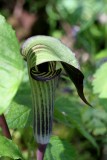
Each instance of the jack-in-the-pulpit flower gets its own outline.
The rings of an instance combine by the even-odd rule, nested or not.
[[[83,92],[83,80],[84,76],[83,75],[79,69],[79,66],[74,54],[72,51],[58,40],[54,38],[47,36],[35,36],[26,40],[22,47],[22,48],[21,52],[25,60],[27,61],[28,71],[31,87],[32,94],[33,108],[33,122],[34,136],[36,140],[39,145],[39,149],[37,154],[38,160],[42,160],[43,158],[43,153],[49,141],[52,129],[53,114],[54,102],[55,93],[62,68],[57,68],[57,63],[60,62],[68,75],[76,87],[78,94],[85,103],[89,105],[89,104],[85,98]]]

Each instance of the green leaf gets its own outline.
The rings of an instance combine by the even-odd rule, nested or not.
[[[103,49],[105,50],[101,50],[95,57],[96,60],[101,60],[99,59],[106,58],[107,56],[107,49]]]
[[[100,136],[106,134],[106,129],[107,131],[106,127],[107,121],[107,112],[105,112],[104,108],[98,108],[94,109],[90,108],[86,110],[82,116],[83,117],[83,121],[86,127],[89,131],[90,132],[95,136]]]
[[[72,145],[66,141],[60,139],[56,136],[53,136],[50,141],[50,142],[47,147],[45,155],[44,160],[76,160],[76,155],[77,157],[76,151]]]
[[[26,106],[31,107],[32,103],[31,89],[30,88],[29,80],[27,66],[25,69],[24,67],[23,79],[20,86],[19,87],[17,92],[14,98],[14,101],[18,103]]]
[[[13,141],[6,138],[2,136],[0,136],[0,157],[9,157],[13,159],[19,159],[19,158],[23,159],[22,156],[22,155],[16,144],[15,145]]]
[[[18,41],[17,41],[15,33],[9,24],[6,22],[4,17],[0,15],[0,114],[2,114],[6,109],[9,105],[17,90],[21,81],[22,77],[22,76],[23,70],[22,72],[23,66],[22,59],[20,55],[20,51]]]
[[[70,100],[69,98],[62,97],[58,99],[57,98],[55,105],[56,106],[55,109],[55,119],[59,121],[72,128],[73,127],[74,127],[86,138],[97,148],[98,148],[98,147],[95,140],[94,139],[87,131],[84,127],[84,123],[83,125],[82,120],[80,113],[80,112],[76,103],[75,102]]]
[[[31,125],[32,120],[31,113],[31,109],[28,107],[23,105],[17,104],[19,103],[12,102],[10,105],[10,106],[7,113],[6,114],[6,118],[9,128],[13,128],[14,129],[19,128],[23,128],[27,126]]]
[[[98,69],[97,70],[95,74],[94,75],[94,79],[92,84],[93,86],[93,92],[99,94],[99,97],[102,98],[107,98],[107,63],[102,64],[104,65],[100,65],[102,66]]]
[[[99,99],[99,101],[98,101],[101,107],[102,106],[104,109],[106,113],[107,111],[107,98],[105,99]],[[107,121],[107,118],[106,119]]]

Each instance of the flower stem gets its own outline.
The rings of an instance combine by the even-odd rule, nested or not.
[[[38,144],[37,155],[37,160],[43,160],[45,151],[46,149],[47,144]]]
[[[12,139],[8,126],[4,115],[3,113],[1,116],[0,114],[0,126],[2,129],[3,135],[8,138],[11,139]]]

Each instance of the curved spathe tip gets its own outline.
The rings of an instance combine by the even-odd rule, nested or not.
[[[92,107],[92,105],[86,100],[83,90],[83,84],[84,76],[81,71],[74,67],[70,65],[63,62],[62,61],[62,66],[63,66],[66,72],[74,84],[77,90],[79,97],[88,105]]]

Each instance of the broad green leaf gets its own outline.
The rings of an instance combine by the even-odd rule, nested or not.
[[[77,159],[77,155],[76,151],[72,145],[66,141],[60,139],[56,136],[53,136],[50,141],[50,142],[47,147],[45,155],[44,160],[75,160]]]
[[[83,123],[82,120],[80,113],[80,111],[78,109],[79,105],[78,107],[76,103],[75,105],[75,102],[70,100],[69,98],[62,97],[58,99],[57,98],[55,105],[55,119],[62,123],[63,123],[72,128],[73,127],[74,127],[86,138],[97,148],[98,147],[95,140],[94,139],[88,132],[85,128]]]
[[[10,105],[10,106],[7,113],[6,114],[6,118],[9,128],[14,128],[14,129],[18,128],[22,128],[26,126],[31,125],[32,121],[31,113],[31,109],[28,107],[23,105],[17,104],[19,103],[12,102]]]
[[[99,94],[99,97],[102,98],[107,98],[107,63],[102,64],[104,65],[100,65],[102,66],[98,69],[97,70],[95,74],[94,75],[94,79],[92,84],[93,86],[93,92]]]
[[[13,159],[20,159],[18,158],[23,159],[22,156],[22,155],[16,144],[15,145],[13,141],[6,138],[2,136],[0,136],[0,157],[9,157]]]
[[[7,23],[5,19],[1,14],[0,17],[0,114],[2,114],[6,109],[9,105],[17,90],[21,81],[22,77],[22,73],[23,66],[22,59],[20,55],[19,45],[17,40],[16,37],[15,33],[10,25],[8,24]]]

